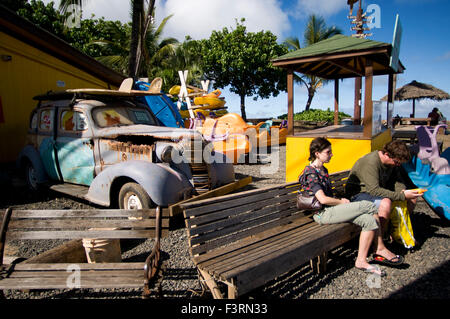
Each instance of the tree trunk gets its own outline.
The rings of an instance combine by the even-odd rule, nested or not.
[[[128,68],[128,76],[133,78],[136,80],[138,75],[137,64],[137,53],[139,46],[141,29],[142,21],[142,16],[144,5],[143,0],[132,0],[132,28],[131,35],[130,48]]]
[[[308,111],[310,109],[311,103],[312,101],[314,96],[314,92],[310,92],[308,89],[308,99],[306,104],[305,111]]]
[[[241,106],[241,115],[243,119],[246,122],[247,121],[245,109],[245,95],[240,95],[241,103],[240,108]]]

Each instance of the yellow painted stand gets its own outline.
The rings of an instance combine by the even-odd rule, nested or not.
[[[334,138],[330,136],[325,136],[332,144],[333,157],[329,163],[325,165],[329,171],[330,174],[339,171],[351,169],[355,162],[361,157],[375,150],[381,149],[387,142],[391,141],[391,131],[389,129],[369,139],[338,138]],[[309,146],[311,142],[315,137],[309,136],[288,136],[286,142],[286,182],[296,182],[304,167],[309,164]]]

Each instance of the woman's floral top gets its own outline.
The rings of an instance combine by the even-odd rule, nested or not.
[[[323,190],[326,196],[332,197],[333,193],[329,177],[328,170],[323,166],[323,173],[314,167],[308,164],[305,168],[300,176],[299,175],[300,190],[302,193],[306,193],[310,196],[314,196],[317,191],[321,189]]]

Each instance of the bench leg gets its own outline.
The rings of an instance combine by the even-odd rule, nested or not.
[[[325,273],[326,271],[326,267],[328,256],[328,252],[325,252],[315,258],[310,260],[310,264],[313,271],[314,272],[318,274]]]
[[[206,284],[211,292],[213,296],[214,299],[222,299],[224,298],[222,293],[221,293],[219,288],[214,278],[206,272],[202,270],[199,269],[200,277],[201,282]]]
[[[237,299],[237,290],[235,286],[233,285],[228,285],[228,299]]]

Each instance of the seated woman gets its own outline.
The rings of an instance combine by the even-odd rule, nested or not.
[[[322,164],[329,162],[332,156],[331,144],[327,139],[319,137],[314,139],[310,145],[310,165],[306,166],[299,178],[300,187],[311,196],[316,196],[317,200],[322,204],[322,210],[315,212],[313,217],[316,222],[320,224],[327,224],[349,222],[356,224],[362,228],[359,241],[359,245],[357,258],[355,262],[355,267],[360,270],[381,276],[387,275],[378,266],[369,264],[367,260],[368,252],[373,242],[375,249],[375,254],[390,259],[396,256],[387,249],[383,242],[379,229],[379,219],[377,213],[378,209],[372,202],[368,201],[351,202],[345,198],[334,198],[329,178],[328,171]]]

